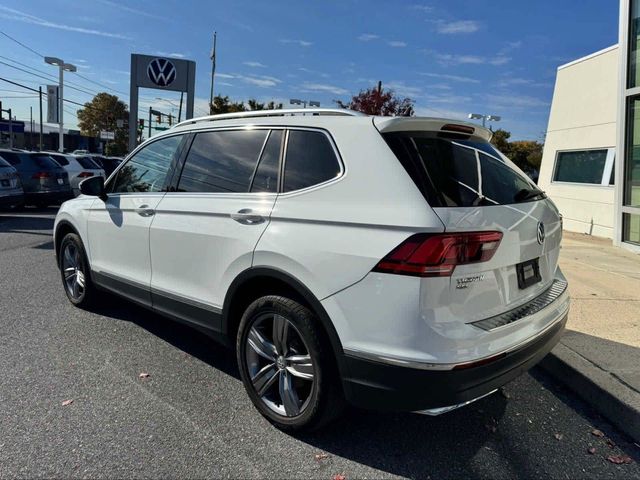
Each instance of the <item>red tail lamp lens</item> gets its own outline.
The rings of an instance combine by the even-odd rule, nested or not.
[[[44,171],[40,172],[37,172],[32,175],[32,179],[41,179],[50,178],[51,176],[52,175],[48,172]]]
[[[82,171],[78,176],[79,178],[83,178],[92,177],[94,174],[92,172]]]
[[[380,261],[373,271],[387,273],[424,277],[450,276],[457,265],[461,265],[488,261],[492,258],[499,245],[502,238],[502,233],[494,231],[488,232],[474,232],[435,234],[418,234],[411,236]]]

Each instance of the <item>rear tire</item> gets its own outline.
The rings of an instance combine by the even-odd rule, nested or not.
[[[91,279],[89,265],[83,244],[79,236],[74,233],[68,233],[63,239],[60,245],[58,256],[58,264],[64,289],[68,299],[72,303],[76,306],[82,308],[86,308],[96,303],[99,293],[92,284]]]
[[[333,352],[321,333],[318,319],[308,308],[293,300],[279,296],[265,296],[254,301],[246,310],[241,320],[237,337],[237,359],[243,383],[251,400],[260,413],[278,428],[288,431],[314,430],[322,427],[341,414],[345,405],[338,372],[332,357]]]

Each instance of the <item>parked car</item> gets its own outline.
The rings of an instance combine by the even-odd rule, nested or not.
[[[10,150],[0,150],[0,156],[16,169],[21,181],[25,196],[25,204],[42,207],[72,198],[72,193],[67,172],[47,154],[39,152],[18,152]]]
[[[146,141],[131,154],[107,181],[90,177],[79,187],[85,195],[62,205],[54,224],[55,249],[65,292],[72,303],[82,308],[98,298],[101,289],[112,291],[174,319],[188,323],[235,348],[241,379],[256,409],[278,427],[289,430],[318,428],[339,414],[345,399],[358,407],[440,414],[488,395],[538,362],[560,340],[569,310],[568,284],[557,263],[563,227],[557,208],[522,171],[490,144],[491,131],[473,124],[432,118],[372,117],[344,110],[310,109],[235,113],[192,119]]]
[[[24,193],[17,170],[7,162],[0,156],[0,208],[14,208],[20,206],[24,203]]]
[[[105,173],[89,156],[79,155],[71,155],[52,152],[47,152],[49,156],[55,160],[59,164],[69,173],[69,180],[74,197],[80,195],[79,184],[84,179],[94,176],[101,176],[105,179]]]
[[[107,157],[100,155],[94,154],[90,154],[89,157],[104,170],[107,177],[118,167],[122,160],[112,157]]]

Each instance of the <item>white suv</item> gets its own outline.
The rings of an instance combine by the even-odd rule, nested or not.
[[[111,291],[177,320],[187,322],[236,349],[239,370],[247,392],[258,410],[281,429],[317,428],[338,414],[345,402],[367,408],[442,413],[489,394],[538,362],[559,340],[570,308],[566,281],[557,265],[562,232],[562,220],[554,204],[512,163],[488,143],[491,131],[463,122],[427,118],[371,117],[344,110],[309,109],[250,112],[206,117],[185,121],[139,146],[105,182],[98,176],[81,182],[82,196],[63,204],[55,221],[55,247],[66,295],[78,307],[93,302],[101,289]]]

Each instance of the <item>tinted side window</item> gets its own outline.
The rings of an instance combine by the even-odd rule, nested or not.
[[[251,192],[277,192],[278,188],[278,182],[279,160],[283,130],[273,130],[270,135],[261,158],[252,183]]]
[[[329,180],[338,176],[340,172],[340,165],[330,142],[326,135],[320,132],[297,130],[290,130],[285,163],[284,188],[285,192],[306,188]]]
[[[75,158],[82,167],[86,169],[99,169],[100,167],[88,157],[75,157]]]
[[[148,145],[136,153],[118,172],[116,177],[112,182],[111,193],[142,192],[153,192],[164,191],[167,174],[173,161],[179,150],[178,148],[183,137],[179,135],[161,139]]]
[[[197,133],[187,157],[178,186],[178,192],[217,192],[221,193],[240,192],[248,192],[253,173],[268,132],[267,130],[235,130],[231,131],[220,131]]]
[[[69,165],[69,162],[64,156],[60,155],[50,155],[58,164],[62,166],[66,166]]]
[[[15,153],[11,152],[2,152],[2,156],[6,161],[12,165],[17,165],[21,163],[21,160],[19,155]]]
[[[31,154],[30,157],[32,161],[38,168],[45,169],[54,169],[61,168],[59,164],[55,162],[51,156],[42,154]]]

